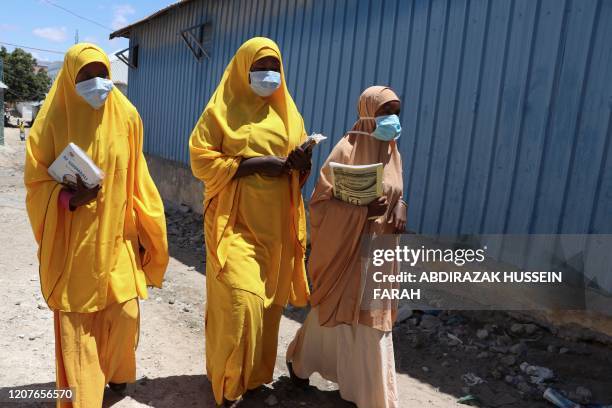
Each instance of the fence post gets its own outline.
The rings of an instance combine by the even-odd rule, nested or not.
[[[4,145],[4,91],[5,90],[0,87],[0,107],[2,115],[2,119],[0,123],[0,146]],[[3,80],[3,60],[1,56],[0,58],[0,82],[4,81]]]

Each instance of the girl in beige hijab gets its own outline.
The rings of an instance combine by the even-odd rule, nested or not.
[[[400,131],[399,120],[400,100],[389,87],[373,86],[365,90],[360,97],[358,107],[359,119],[334,148],[325,163],[310,201],[311,233],[311,249],[308,272],[312,285],[311,304],[312,308],[304,324],[298,331],[287,352],[288,367],[292,378],[298,385],[307,385],[309,376],[318,371],[324,378],[338,383],[341,396],[363,408],[393,408],[398,406],[396,379],[391,331],[396,315],[396,302],[373,308],[363,294],[366,281],[361,265],[361,238],[366,234],[381,235],[402,233],[406,228],[406,203],[401,199],[403,192],[402,165],[396,141]],[[383,163],[383,196],[366,206],[353,205],[334,198],[332,188],[330,162],[357,165]],[[390,263],[389,268],[396,271],[397,265]]]

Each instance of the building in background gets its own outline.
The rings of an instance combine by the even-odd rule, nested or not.
[[[109,58],[111,66],[111,75],[114,85],[123,93],[127,96],[128,76],[128,69],[127,65],[121,62],[116,56],[111,54]],[[48,62],[40,63],[38,67],[40,69],[46,69],[49,76],[53,83],[59,72],[63,64],[63,61],[55,61],[53,62]]]
[[[118,57],[114,55],[110,55],[109,58],[110,60],[111,76],[113,83],[124,95],[128,96],[128,66],[117,58]]]
[[[49,77],[50,77],[52,82],[56,80],[55,79],[59,73],[60,70],[63,64],[63,61],[47,61],[45,62],[39,62],[40,66],[45,68]]]
[[[612,122],[612,1],[586,0],[571,8],[556,0],[498,0],[478,1],[456,0],[341,0],[330,2],[311,0],[274,1],[270,0],[181,0],[110,35],[130,39],[129,97],[143,116],[146,152],[163,197],[201,207],[202,194],[189,169],[188,137],[234,52],[245,40],[258,35],[274,38],[282,50],[289,89],[303,115],[308,132],[321,132],[331,138],[315,150],[313,174],[305,188],[306,199],[312,191],[319,168],[333,146],[356,119],[356,104],[361,91],[372,84],[388,84],[401,95],[403,133],[399,142],[404,164],[405,198],[409,205],[409,229],[423,233],[612,233]]]

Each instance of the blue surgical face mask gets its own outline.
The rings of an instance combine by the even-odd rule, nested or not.
[[[96,77],[83,81],[76,84],[76,92],[89,104],[95,109],[99,109],[105,102],[113,87],[112,81],[108,79],[97,77]]]
[[[376,128],[372,134],[376,138],[383,141],[388,141],[395,140],[399,138],[401,134],[401,130],[400,119],[396,114],[390,115],[378,116],[375,118],[376,122]]]
[[[275,71],[252,71],[248,74],[250,75],[250,85],[253,91],[258,95],[262,97],[267,97],[271,95],[280,87],[281,83],[281,77],[279,72]]]

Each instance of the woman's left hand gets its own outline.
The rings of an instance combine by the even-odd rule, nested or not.
[[[312,149],[309,148],[305,150],[300,147],[297,147],[291,152],[287,158],[287,164],[289,168],[301,171],[308,170],[311,168]]]
[[[63,184],[71,189],[74,193],[69,202],[69,206],[71,211],[73,211],[77,208],[84,205],[96,200],[99,191],[102,186],[98,185],[92,188],[88,188],[83,182],[81,177],[77,173],[76,178],[76,183],[72,183],[66,182]]]
[[[395,229],[395,233],[403,233],[406,231],[407,213],[407,208],[403,200],[399,200],[394,208],[392,221]]]

